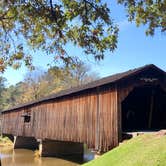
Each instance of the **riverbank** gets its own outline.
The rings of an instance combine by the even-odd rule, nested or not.
[[[13,146],[13,143],[6,137],[4,137],[0,136],[0,147]]]
[[[84,164],[84,166],[134,166],[165,166],[166,164],[166,131],[160,131],[154,134],[149,134],[141,135],[128,141],[124,143],[118,147],[108,152],[96,159],[88,163]]]

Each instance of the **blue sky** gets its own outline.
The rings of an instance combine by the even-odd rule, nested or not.
[[[104,77],[112,74],[117,73],[138,67],[142,66],[146,64],[152,64],[152,63],[156,65],[166,71],[166,34],[161,34],[158,30],[153,37],[145,35],[145,31],[146,27],[142,26],[137,28],[134,23],[129,23],[127,20],[126,14],[123,6],[118,5],[113,1],[111,5],[109,2],[109,4],[111,11],[111,15],[115,22],[119,25],[120,29],[118,43],[118,48],[112,53],[106,52],[104,60],[98,63],[94,63],[93,59],[91,57],[88,61],[84,56],[81,49],[73,47],[70,43],[66,49],[69,50],[71,55],[78,55],[84,60],[91,65],[92,70],[99,73],[100,77]],[[12,69],[8,69],[3,75],[7,78],[9,85],[14,84],[22,80],[27,71],[26,67],[23,67],[16,71]],[[51,62],[51,58],[42,54],[43,53],[39,51],[34,54],[34,65],[39,66],[45,69],[47,68],[47,64]]]

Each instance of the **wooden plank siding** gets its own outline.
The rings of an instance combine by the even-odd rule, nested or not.
[[[105,91],[104,92],[99,94],[99,118],[99,149],[102,151],[107,151],[118,145],[118,135],[117,114],[117,93],[116,89],[112,90],[105,89]]]
[[[159,86],[166,91],[166,73],[153,65],[147,65],[147,66],[104,78],[80,87],[70,89],[40,100],[14,107],[13,109],[5,110],[2,114],[3,134],[11,134],[17,136],[28,136],[43,139],[48,139],[64,141],[68,141],[86,143],[89,148],[96,150],[100,152],[104,152],[116,147],[121,140],[122,132],[122,113],[121,106],[123,101],[135,87],[148,85],[153,86]],[[29,123],[24,123],[24,119],[22,115],[29,111],[31,115],[31,119]]]
[[[95,149],[99,151],[106,151],[118,145],[117,110],[117,91],[113,90],[108,87],[108,88],[103,89],[98,92],[95,90],[80,94],[64,97],[54,100],[54,101],[37,104],[33,106],[27,107],[3,114],[3,133],[8,134],[12,134],[18,136],[29,136],[44,139],[49,139],[65,141],[82,142],[86,143],[89,148]],[[22,115],[27,111],[31,113],[31,119],[29,123],[24,123]]]

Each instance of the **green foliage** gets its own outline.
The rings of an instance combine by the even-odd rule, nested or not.
[[[134,166],[162,166],[166,165],[166,136],[162,135],[148,134],[146,135],[142,135],[130,140],[126,143],[123,143],[123,144],[98,158],[86,164],[83,165],[86,166]]]
[[[58,56],[60,60],[65,61],[68,56],[64,46],[69,42],[71,42],[78,46],[82,47],[86,54],[94,55],[95,59],[99,60],[104,58],[104,52],[107,50],[114,51],[117,43],[118,29],[113,23],[109,15],[110,11],[107,6],[107,4],[103,3],[99,0],[56,0],[58,1],[50,0],[9,0],[0,2],[0,52],[1,56],[0,65],[0,70],[4,71],[7,65],[12,66],[17,69],[21,64],[23,60],[27,66],[32,67],[32,58],[27,52],[26,46],[28,45],[30,48],[35,50],[40,49],[49,54],[53,54],[55,58]]]
[[[61,61],[67,63],[71,58],[66,51],[65,47],[67,43],[71,43],[80,47],[83,49],[85,54],[93,55],[96,60],[104,59],[104,55],[107,50],[112,52],[117,48],[118,29],[111,18],[110,10],[106,4],[110,2],[105,3],[101,0],[28,0],[4,0],[0,2],[0,71],[3,72],[7,66],[11,66],[16,69],[20,67],[22,63],[31,68],[33,68],[32,61],[32,57],[28,51],[28,49],[33,50],[42,50],[44,53],[52,55],[54,61]],[[135,21],[137,26],[143,24],[147,24],[148,26],[146,33],[148,35],[154,35],[155,29],[159,29],[164,33],[166,29],[166,0],[117,0],[118,3],[122,4],[126,7],[129,21]]]
[[[8,137],[4,137],[0,136],[0,147],[6,146],[4,147],[9,146],[13,146],[13,142],[12,144],[11,139],[10,141]]]
[[[1,103],[2,109],[6,109],[10,107],[12,107],[20,103],[19,99],[18,98],[21,94],[22,93],[21,84],[20,82],[18,85],[17,83],[14,87],[13,85],[8,87],[9,88],[6,88],[3,90],[1,98],[2,100],[0,103]]]
[[[3,93],[5,89],[6,79],[4,77],[0,76],[0,104],[1,102],[0,107],[0,112],[3,108],[3,104],[4,100],[3,97]]]
[[[7,109],[17,105],[20,104],[39,99],[45,96],[47,96],[62,90],[69,88],[87,83],[94,80],[98,78],[96,73],[92,73],[90,68],[91,67],[77,59],[76,58],[74,63],[73,61],[69,66],[64,65],[60,67],[55,66],[49,67],[48,71],[44,71],[38,68],[35,70],[27,73],[23,81],[15,85],[10,86],[6,89],[2,77],[2,81],[0,82],[0,96],[1,94],[0,103],[1,109]]]
[[[155,29],[159,28],[162,32],[165,32],[166,30],[166,1],[164,0],[118,0],[119,3],[124,5],[126,7],[128,14],[129,21],[135,21],[137,26],[139,26],[142,24],[148,24],[148,29],[147,27],[146,34],[149,35],[154,35],[155,31]]]
[[[89,66],[83,62],[78,60],[79,59],[75,59],[75,62],[72,62],[72,64],[68,66],[56,67],[58,66],[51,67],[48,71],[46,75],[46,79],[51,81],[51,83],[53,83],[52,89],[51,89],[50,90],[51,94],[52,92],[56,92],[62,89],[66,89],[84,84],[95,80],[98,78],[97,74],[92,72],[90,66]],[[50,87],[51,88],[51,85]]]

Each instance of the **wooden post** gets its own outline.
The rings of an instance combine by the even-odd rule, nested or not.
[[[148,128],[150,129],[152,125],[153,109],[154,109],[154,90],[152,90],[150,102],[150,108],[149,117]]]
[[[99,135],[100,131],[100,110],[99,106],[100,108],[99,101],[100,103],[99,96],[99,87],[97,87],[97,110],[96,125],[96,133],[95,146],[95,150],[98,151],[99,151],[100,146],[99,148],[100,142],[100,138],[99,140],[100,134]]]
[[[0,112],[0,135],[2,138],[3,129],[3,125],[2,127],[3,124],[3,120],[2,122],[3,118],[2,116],[3,116]]]

